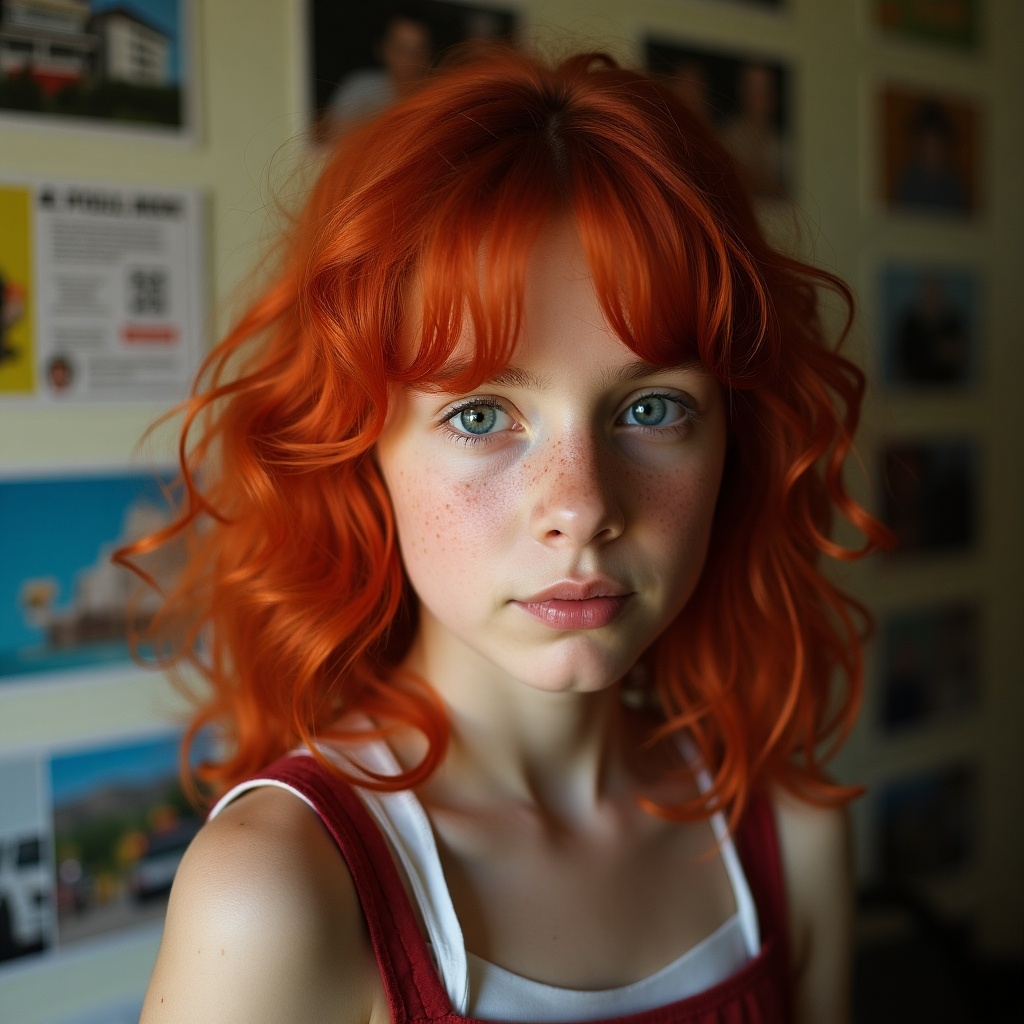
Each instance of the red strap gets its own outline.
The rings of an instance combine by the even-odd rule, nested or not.
[[[284,782],[312,803],[335,841],[348,866],[366,919],[372,944],[380,970],[394,1023],[448,1016],[452,1013],[449,998],[437,973],[388,846],[375,822],[351,787],[340,782],[311,756],[285,756],[260,774],[261,778]]]
[[[787,898],[780,847],[772,802],[762,790],[752,795],[736,832],[735,843],[758,913],[762,944],[774,943],[778,946],[777,961],[786,981],[784,991],[791,996],[793,987],[790,981],[792,969]],[[786,1020],[790,1019],[793,1006],[786,1006]]]

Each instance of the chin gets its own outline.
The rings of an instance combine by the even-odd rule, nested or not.
[[[636,659],[599,659],[577,653],[560,657],[555,664],[530,666],[525,672],[520,662],[519,670],[511,672],[525,685],[533,689],[551,693],[576,693],[581,694],[602,692],[618,683],[629,671]]]

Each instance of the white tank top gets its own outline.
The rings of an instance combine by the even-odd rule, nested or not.
[[[420,801],[410,789],[392,792],[356,789],[397,856],[427,933],[427,938],[454,1011],[462,1016],[493,1020],[531,1020],[544,1024],[619,1016],[641,1012],[697,994],[728,978],[758,954],[760,942],[756,908],[722,814],[714,814],[711,822],[735,896],[737,912],[702,941],[659,971],[637,982],[612,989],[580,990],[551,986],[510,972],[467,951],[445,878],[432,829]],[[361,767],[378,775],[397,774],[401,770],[388,746],[380,740],[351,748],[342,756],[327,747],[324,752],[349,773]],[[304,798],[282,782],[254,779],[240,785],[223,796],[211,812],[211,818],[239,794],[262,785],[278,785]],[[706,771],[696,764],[693,750],[683,747],[703,792],[711,785]]]

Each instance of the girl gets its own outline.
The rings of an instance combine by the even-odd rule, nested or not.
[[[188,404],[182,446],[186,500],[176,526],[147,546],[185,534],[193,556],[161,618],[207,681],[192,727],[220,726],[227,751],[205,780],[228,790],[180,865],[143,1022],[338,1022],[435,1021],[841,1022],[847,1019],[850,902],[844,789],[827,781],[819,752],[851,728],[860,684],[860,609],[820,573],[820,557],[855,558],[885,534],[848,496],[840,476],[862,400],[862,374],[825,344],[815,288],[823,284],[851,303],[844,284],[767,246],[731,160],[701,121],[657,82],[594,54],[549,66],[501,51],[449,70],[399,106],[337,143],[285,242],[278,275],[207,361],[203,387]],[[835,508],[868,536],[862,552],[845,551],[828,537]]]

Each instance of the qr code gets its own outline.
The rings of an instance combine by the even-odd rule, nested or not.
[[[135,267],[128,272],[128,311],[130,315],[141,316],[166,316],[169,306],[169,289],[168,274],[165,268],[147,268]]]

